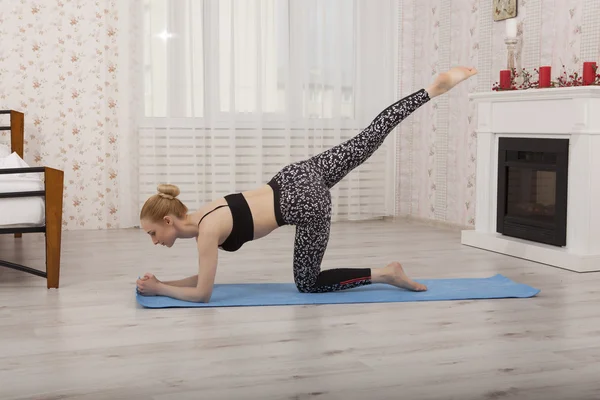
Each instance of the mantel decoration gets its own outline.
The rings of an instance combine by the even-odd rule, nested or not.
[[[496,91],[517,90],[523,90],[535,88],[547,88],[581,86],[600,85],[600,76],[597,71],[597,62],[583,62],[583,72],[581,75],[576,70],[568,74],[564,65],[562,74],[553,81],[551,77],[551,66],[540,66],[532,71],[538,76],[536,80],[531,72],[522,67],[519,71],[515,66],[515,51],[519,38],[519,25],[517,21],[517,0],[494,0],[494,20],[497,21],[505,20],[506,27],[505,42],[507,49],[507,60],[506,69],[500,70],[500,80],[493,85],[492,90]]]
[[[563,64],[563,72],[554,80],[551,79],[551,66],[543,66],[538,69],[533,70],[537,77],[536,81],[533,79],[534,75],[523,67],[520,72],[514,68],[500,71],[500,81],[493,85],[492,90],[496,91],[523,90],[539,88],[549,88],[600,85],[600,76],[596,62],[584,62],[582,76],[576,71],[568,72]]]

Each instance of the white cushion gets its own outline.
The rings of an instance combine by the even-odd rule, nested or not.
[[[24,198],[10,198],[0,199],[0,227],[20,227],[43,226],[45,219],[45,205],[43,197],[28,197]],[[35,191],[44,190],[44,184],[42,178],[43,173],[21,173],[19,174],[0,174],[0,193],[19,191]],[[0,169],[29,167],[29,165],[14,152],[5,157],[0,157]]]
[[[0,199],[0,227],[10,228],[13,227],[22,227],[43,226],[45,221],[45,202],[43,197],[25,197],[23,198],[4,198]],[[44,191],[44,186],[43,182],[29,179],[11,180],[2,180],[3,175],[0,175],[0,193],[20,191]]]
[[[6,157],[0,158],[0,169],[19,168],[25,168],[30,167],[15,151]],[[17,174],[4,174],[0,175],[1,180],[27,179],[34,180],[41,180],[41,173],[21,173]]]

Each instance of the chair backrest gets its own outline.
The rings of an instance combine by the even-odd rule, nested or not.
[[[10,126],[0,126],[0,130],[10,130],[11,134],[11,151],[17,153],[22,159],[24,156],[24,114],[20,112],[13,110],[0,110],[0,114],[10,114]]]

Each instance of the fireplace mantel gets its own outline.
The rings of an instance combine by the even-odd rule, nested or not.
[[[540,89],[500,92],[473,93],[469,98],[477,103],[477,145],[476,212],[475,229],[462,231],[462,244],[496,252],[578,272],[600,271],[600,87],[594,86]],[[564,248],[504,236],[496,232],[497,184],[498,164],[498,137],[564,138],[569,139],[568,195],[567,206],[567,243]]]

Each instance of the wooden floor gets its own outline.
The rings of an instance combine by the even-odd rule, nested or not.
[[[60,290],[46,290],[44,279],[0,267],[0,399],[144,399],[167,400],[204,399],[449,399],[471,400],[524,399],[563,400],[600,399],[600,273],[580,274],[459,245],[461,232],[401,221],[335,223],[323,268],[381,266],[398,259],[413,278],[486,277],[499,273],[543,290],[537,298],[469,301],[275,307],[147,310],[138,307],[134,297],[134,279],[149,270],[162,279],[175,279],[195,274],[196,260],[194,241],[180,241],[171,249],[152,245],[148,236],[139,230],[64,232],[63,265]],[[259,282],[292,281],[293,227],[284,227],[269,237],[248,244],[238,253],[222,253],[217,282]],[[16,241],[11,235],[0,236],[0,257],[40,268],[43,264],[43,236],[33,234]]]

